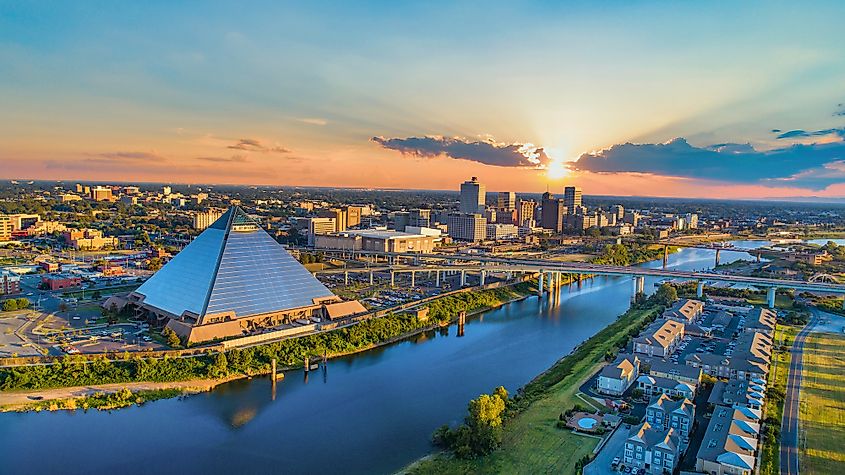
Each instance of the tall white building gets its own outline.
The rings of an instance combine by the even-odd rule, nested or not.
[[[461,213],[476,213],[481,214],[484,212],[486,199],[486,188],[484,184],[479,183],[477,177],[472,177],[471,180],[462,183],[460,189],[460,202],[459,209]]]
[[[224,211],[217,209],[211,209],[204,212],[197,212],[193,217],[193,228],[199,230],[203,230],[207,228],[216,221],[223,215]]]

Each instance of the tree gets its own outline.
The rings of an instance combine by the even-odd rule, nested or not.
[[[13,311],[18,309],[17,299],[10,299],[3,302],[3,306],[2,307],[3,311]]]
[[[213,364],[210,371],[210,374],[215,377],[222,377],[228,375],[228,362],[225,353],[220,352],[215,355]]]
[[[166,340],[167,344],[172,347],[176,348],[181,346],[181,341],[178,335],[169,327],[165,327],[162,332],[162,334]]]
[[[60,312],[66,312],[68,308],[67,304],[63,302],[61,302],[58,306],[59,313]]]
[[[655,293],[654,297],[657,302],[665,306],[669,306],[678,300],[678,296],[677,291],[673,286],[667,283],[663,283],[658,289]]]
[[[147,269],[151,271],[155,271],[159,270],[162,266],[162,262],[160,258],[155,257],[150,259],[148,265],[147,264]]]
[[[30,301],[26,298],[18,298],[17,301],[17,305],[18,309],[26,309],[30,307]]]

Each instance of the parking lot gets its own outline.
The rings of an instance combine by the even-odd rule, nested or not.
[[[22,333],[35,317],[35,312],[24,311],[20,312],[4,312],[0,318],[0,357],[25,356],[37,356],[41,354],[34,345],[21,337]]]
[[[615,471],[611,468],[614,459],[618,457],[621,461],[624,450],[624,445],[629,433],[629,426],[623,423],[610,437],[605,445],[599,452],[591,463],[584,467],[583,472],[584,475],[610,475],[619,474],[619,471]]]

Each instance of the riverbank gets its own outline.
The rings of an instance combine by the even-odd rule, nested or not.
[[[609,325],[597,333],[524,386],[512,401],[513,413],[505,423],[501,446],[490,454],[476,459],[469,460],[456,458],[449,453],[441,452],[423,457],[404,469],[401,473],[414,474],[529,473],[570,473],[574,471],[577,462],[592,452],[599,440],[584,437],[556,428],[560,413],[583,401],[576,398],[580,386],[605,364],[605,355],[609,352],[614,352],[645,325],[659,314],[662,305],[653,304],[646,307],[630,309]]]
[[[82,358],[71,358],[64,364],[0,368],[0,410],[12,410],[71,409],[82,408],[87,399],[101,393],[112,394],[125,389],[135,393],[146,391],[146,399],[172,397],[210,390],[220,384],[238,379],[266,374],[270,371],[270,360],[276,358],[281,361],[283,371],[299,369],[305,356],[333,359],[360,353],[399,342],[424,332],[448,326],[456,321],[460,312],[466,312],[468,316],[476,315],[528,297],[537,289],[528,283],[519,283],[512,286],[453,295],[429,303],[429,319],[421,321],[415,317],[392,315],[363,322],[355,326],[251,348],[233,350],[225,354],[208,355],[187,359],[144,360],[138,357],[114,362],[97,359],[86,366]],[[96,378],[97,374],[124,381],[111,381],[104,384],[98,384],[109,379]],[[155,391],[170,391],[166,394],[150,394]],[[145,377],[153,381],[132,380]],[[66,374],[84,374],[75,378]],[[68,383],[79,379],[79,384]]]
[[[160,399],[176,397],[209,391],[221,384],[240,378],[241,375],[217,379],[204,379],[174,382],[140,382],[82,386],[26,391],[0,392],[0,412],[16,412],[50,410],[69,410],[95,408],[103,410],[120,408]],[[118,394],[123,391],[129,391],[133,398],[123,397],[109,401],[104,396]]]

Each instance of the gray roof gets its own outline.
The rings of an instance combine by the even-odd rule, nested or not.
[[[314,300],[335,297],[332,293],[238,207],[232,207],[134,292],[144,296],[144,304],[180,317],[186,312],[199,316],[232,311],[237,318],[314,305]]]

